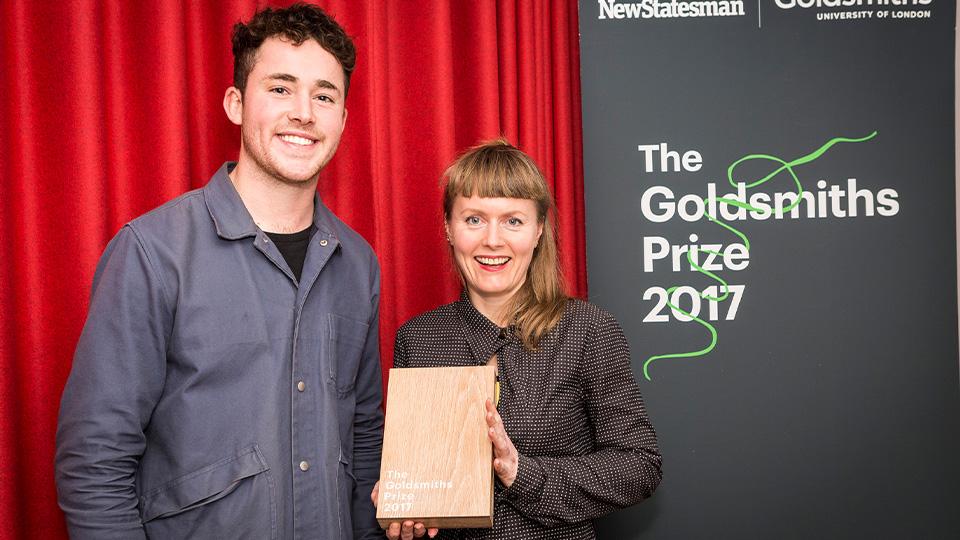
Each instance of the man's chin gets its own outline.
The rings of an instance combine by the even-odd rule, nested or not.
[[[318,178],[318,174],[315,174],[311,176],[286,176],[280,177],[277,179],[284,183],[294,185],[299,185],[308,184],[314,181]]]
[[[293,185],[301,185],[310,183],[317,180],[321,167],[313,167],[315,168],[303,169],[280,168],[276,170],[274,175],[277,180],[283,183]]]
[[[282,184],[294,186],[300,186],[316,181],[324,163],[316,159],[309,161],[305,159],[285,159],[279,156],[273,155],[262,156],[258,155],[241,155],[241,161],[250,164],[250,172],[256,175],[260,175]]]

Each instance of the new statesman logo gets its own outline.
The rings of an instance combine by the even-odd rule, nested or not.
[[[706,17],[731,16],[744,16],[744,4],[742,0],[641,0],[637,2],[625,3],[619,3],[615,0],[598,0],[599,8],[599,19],[632,19]]]

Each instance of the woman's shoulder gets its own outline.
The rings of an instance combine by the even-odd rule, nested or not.
[[[432,310],[420,314],[410,319],[399,328],[398,333],[402,334],[417,333],[425,331],[436,331],[438,327],[456,324],[457,319],[455,306],[456,302],[442,305]]]
[[[613,315],[599,306],[578,298],[572,297],[567,300],[561,322],[565,321],[578,324],[582,324],[586,323],[592,326],[597,325],[619,325]]]
[[[568,347],[575,343],[585,343],[594,341],[603,335],[621,333],[622,329],[614,316],[599,306],[577,298],[569,298],[565,304],[563,313],[557,323],[545,337],[551,337]]]

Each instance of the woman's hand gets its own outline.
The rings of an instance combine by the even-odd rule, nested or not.
[[[427,529],[422,523],[416,523],[409,520],[402,523],[398,522],[392,522],[385,531],[387,538],[391,540],[409,540],[422,537],[426,534],[431,538],[435,537],[438,533],[440,529],[434,528]],[[376,508],[379,492],[379,480],[375,485],[371,493],[371,500]]]
[[[402,523],[398,522],[391,523],[385,533],[388,539],[393,540],[410,540],[414,538],[418,538],[423,537],[425,533],[431,538],[435,537],[438,533],[438,529],[434,528],[428,529],[421,523],[415,523],[411,520],[407,520]]]
[[[496,474],[501,483],[505,488],[509,488],[516,478],[518,465],[518,452],[506,432],[501,418],[491,400],[487,399],[485,404],[486,410],[486,419],[488,426],[488,437],[492,443],[494,456],[493,467]]]

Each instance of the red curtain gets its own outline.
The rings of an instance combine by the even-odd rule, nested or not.
[[[63,538],[65,531],[53,480],[53,447],[59,401],[85,314],[93,271],[102,249],[123,223],[189,189],[202,186],[221,163],[238,155],[239,131],[227,121],[221,107],[222,94],[233,78],[229,39],[232,23],[247,19],[264,3],[251,0],[127,2],[123,0],[52,2],[6,0],[0,3],[0,221],[4,256],[0,266],[0,538]],[[586,295],[583,217],[577,1],[332,0],[320,3],[355,37],[359,57],[347,104],[350,113],[341,148],[322,175],[320,191],[329,206],[369,240],[379,255],[383,272],[381,331],[383,364],[389,367],[395,329],[410,316],[452,300],[459,291],[442,234],[439,175],[459,151],[484,139],[504,135],[536,158],[556,192],[562,263],[573,295]]]

